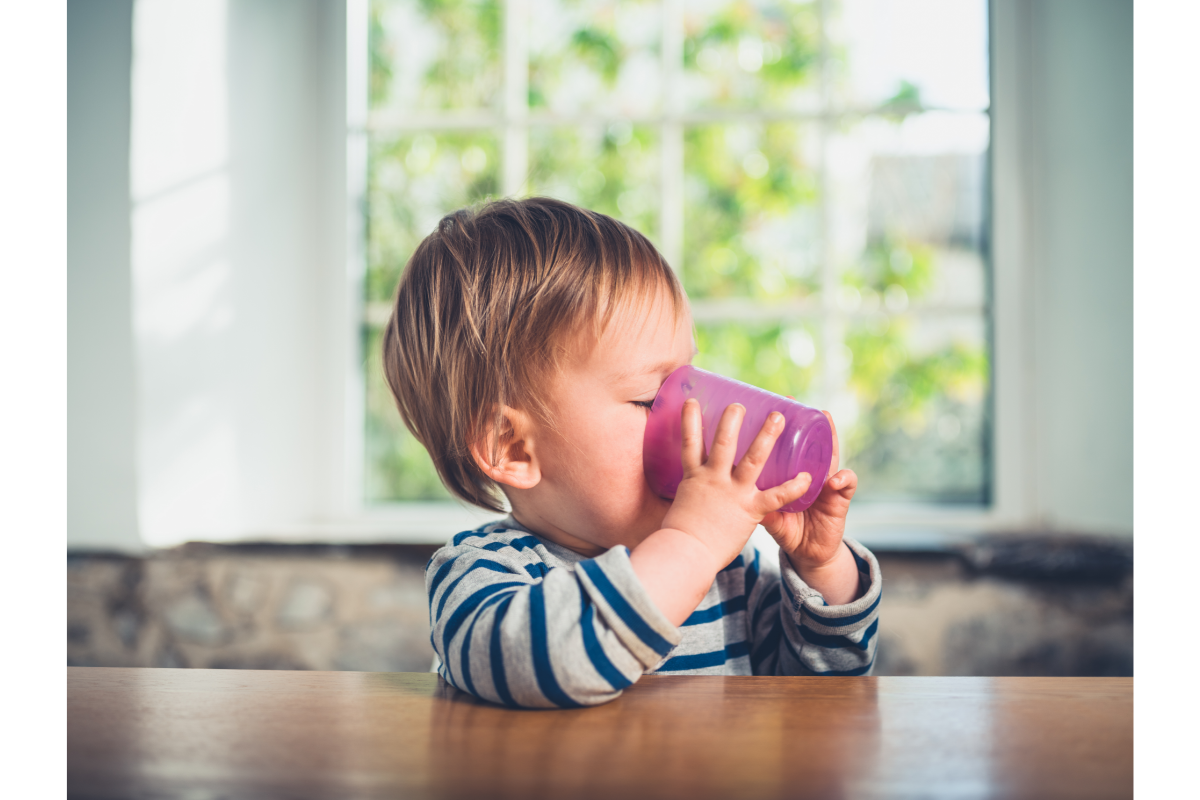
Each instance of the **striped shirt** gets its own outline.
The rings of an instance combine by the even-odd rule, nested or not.
[[[620,545],[590,559],[530,533],[511,517],[458,535],[434,554],[425,571],[437,672],[450,684],[483,699],[513,707],[577,707],[604,703],[616,697],[643,674],[782,675],[863,675],[869,673],[876,653],[881,576],[876,558],[859,543],[844,539],[859,566],[860,598],[848,604],[832,606],[802,580],[781,551],[778,560],[765,556],[750,543],[717,577],[695,612],[678,629],[667,620],[650,599],[631,566],[628,549]]]

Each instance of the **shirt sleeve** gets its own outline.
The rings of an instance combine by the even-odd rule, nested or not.
[[[571,568],[548,568],[540,561],[532,561],[511,544],[464,544],[447,546],[436,553],[425,571],[431,619],[431,641],[440,662],[439,673],[447,682],[480,698],[514,707],[574,707],[594,705],[612,700],[649,668],[661,661],[680,641],[682,633],[667,620],[649,598],[631,566],[628,550],[621,545]]]
[[[760,572],[748,599],[752,642],[751,667],[754,675],[851,676],[870,674],[876,655],[879,606],[882,586],[881,572],[877,561],[869,549],[847,537],[844,542],[854,556],[859,575],[859,598],[848,604],[829,606],[819,592],[806,584],[792,566],[785,553],[780,551],[777,563],[772,559],[755,560]]]

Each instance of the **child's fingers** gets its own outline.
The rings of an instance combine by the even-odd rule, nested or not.
[[[827,419],[831,427],[833,451],[827,478],[834,475],[839,470],[840,454],[839,442],[835,424],[831,415],[828,411],[823,410],[822,413]]]
[[[838,472],[831,477],[826,484],[829,488],[837,492],[847,499],[851,499],[856,491],[857,487],[857,475],[852,470],[846,469]]]
[[[766,462],[772,451],[776,441],[783,428],[783,416],[777,412],[772,412],[768,416],[759,432],[742,458],[734,469],[733,473],[734,479],[740,482],[754,483],[758,478]]]
[[[808,472],[803,472],[792,479],[780,485],[759,493],[759,513],[766,514],[777,510],[801,497],[811,487],[812,477]]]
[[[706,461],[709,466],[728,474],[732,469],[737,447],[738,437],[740,426],[745,414],[745,407],[738,402],[727,406],[720,419],[713,440],[713,444]]]
[[[682,465],[685,473],[700,467],[704,461],[702,427],[702,417],[698,402],[694,399],[689,399],[684,402],[682,413]]]

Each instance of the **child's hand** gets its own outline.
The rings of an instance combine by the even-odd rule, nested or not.
[[[776,412],[771,414],[739,463],[734,466],[739,431],[746,409],[736,402],[726,408],[715,432],[712,450],[705,459],[700,408],[697,401],[690,399],[684,405],[682,413],[683,475],[673,503],[662,523],[663,527],[682,531],[701,541],[713,555],[718,569],[732,561],[745,545],[754,529],[770,512],[801,497],[811,484],[811,475],[802,473],[786,483],[765,491],[759,490],[755,484],[784,425],[782,416]]]
[[[834,604],[849,602],[857,597],[857,571],[852,556],[842,542],[849,505],[857,487],[857,475],[851,470],[839,470],[839,443],[835,425],[829,412],[823,412],[829,421],[833,432],[833,453],[828,476],[816,501],[806,510],[798,513],[774,511],[765,515],[762,524],[785,552],[802,579],[825,596],[827,602]]]
[[[682,455],[683,477],[661,527],[630,551],[630,562],[652,601],[673,625],[682,625],[710,589],[716,574],[736,558],[765,514],[801,497],[811,484],[811,477],[805,472],[782,485],[764,492],[754,485],[784,425],[781,414],[771,414],[739,463],[734,466],[739,431],[746,409],[739,404],[728,405],[719,421],[711,451],[705,459],[701,415],[698,402],[689,398],[682,409]]]

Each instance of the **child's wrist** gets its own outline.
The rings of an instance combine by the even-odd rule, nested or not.
[[[839,545],[834,556],[823,562],[805,561],[789,554],[789,559],[800,578],[805,584],[821,593],[828,604],[838,605],[853,601],[858,595],[858,573],[853,554],[843,540]]]
[[[849,549],[843,542],[839,542],[838,546],[832,550],[826,558],[816,558],[800,553],[799,549],[787,551],[788,558],[797,572],[820,572],[837,563],[843,557],[843,550]]]

